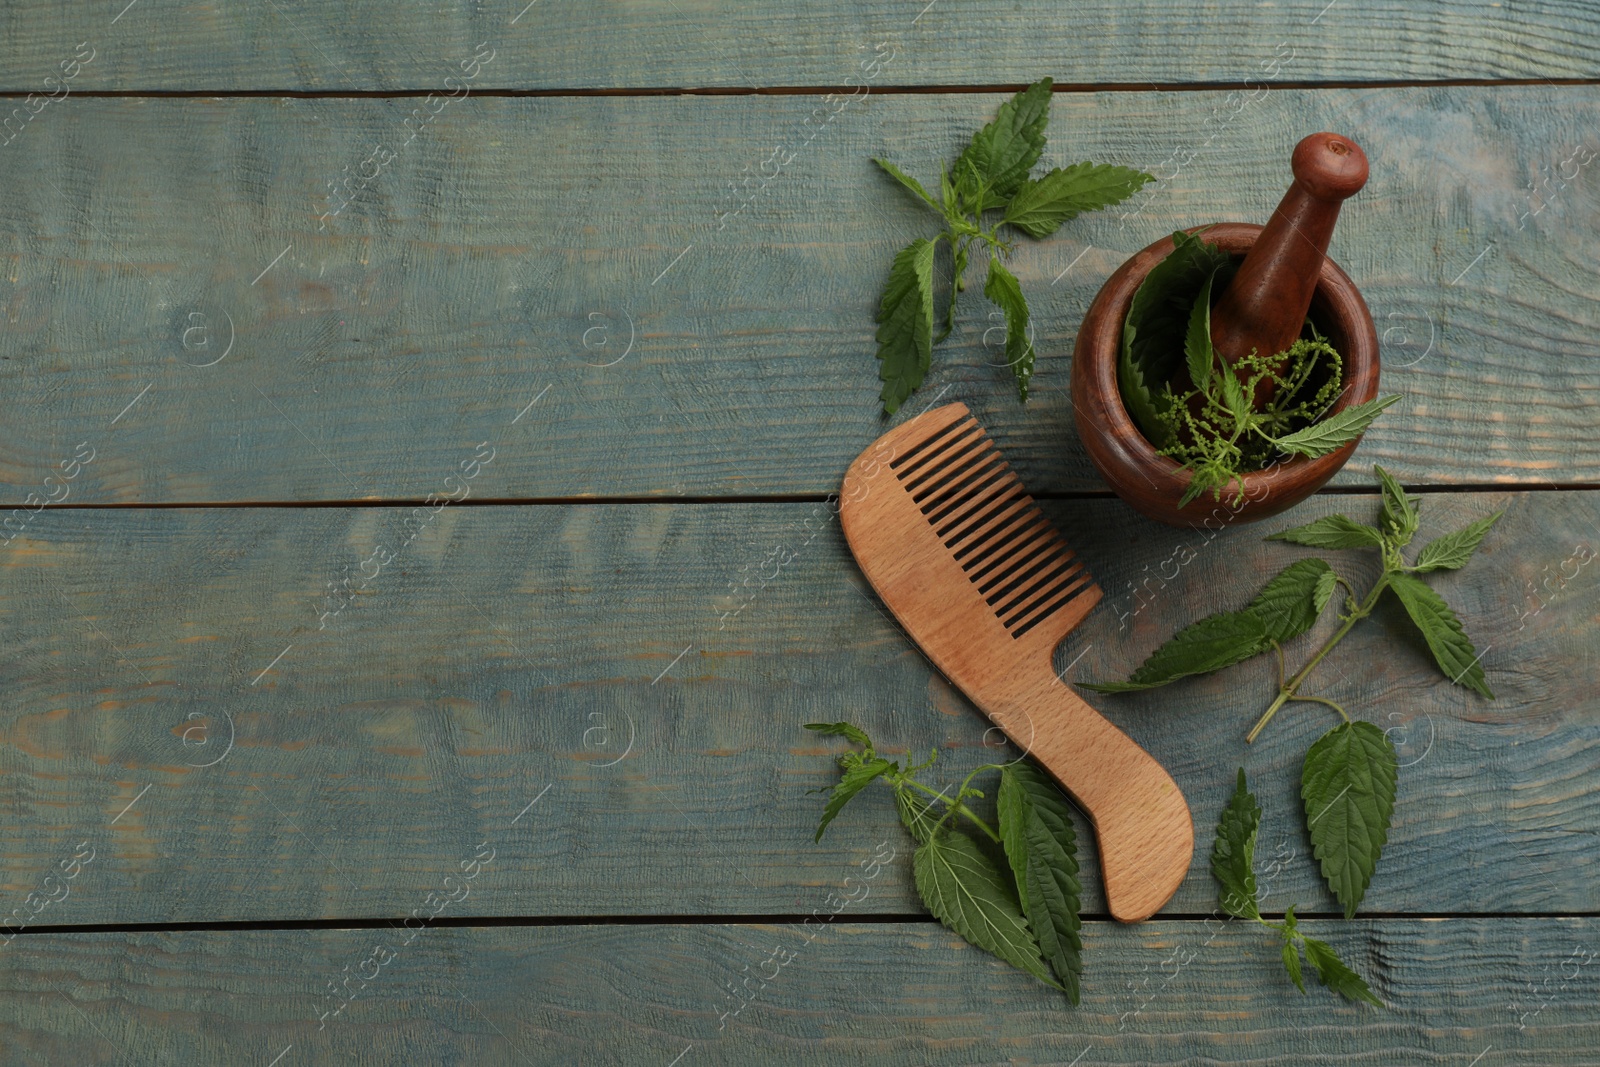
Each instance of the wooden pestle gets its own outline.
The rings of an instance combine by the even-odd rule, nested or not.
[[[1361,148],[1348,138],[1322,131],[1302,139],[1293,152],[1291,164],[1295,179],[1211,313],[1211,335],[1216,352],[1230,367],[1252,352],[1271,355],[1286,350],[1299,338],[1321,271],[1342,202],[1362,188],[1368,178],[1368,162]],[[1270,398],[1274,383],[1264,379],[1254,399],[1258,409]]]

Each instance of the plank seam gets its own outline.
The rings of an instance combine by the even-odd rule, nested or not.
[[[655,97],[690,96],[766,96],[848,94],[853,86],[820,84],[772,86],[646,86],[623,88],[474,89],[473,96],[553,98]],[[81,90],[73,94],[85,98],[176,99],[199,98],[398,99],[423,98],[435,93],[432,88],[383,90],[199,89]],[[1276,81],[1268,91],[1294,90],[1387,89],[1477,87],[1586,87],[1600,85],[1600,77],[1589,78],[1419,79],[1328,80]],[[1055,84],[1052,91],[1057,94],[1197,92],[1236,90],[1239,80],[1208,80],[1187,82],[1118,82]],[[994,83],[990,84],[907,85],[873,86],[875,95],[1012,94],[1027,88],[1027,83]],[[0,99],[20,100],[36,93],[34,89],[0,90]]]
[[[436,918],[427,925],[436,928],[525,927],[762,925],[798,925],[813,917],[808,914],[775,914],[744,913],[699,915],[493,916]],[[405,916],[390,918],[349,918],[310,920],[233,920],[143,923],[117,923],[31,926],[17,932],[16,937],[67,934],[190,932],[251,932],[382,929],[399,928]],[[1364,912],[1352,920],[1345,920],[1342,910],[1297,912],[1296,920],[1363,921],[1474,921],[1490,919],[1539,920],[1598,919],[1600,912],[1531,913],[1527,912]],[[888,913],[858,916],[848,921],[853,925],[938,925],[932,916],[919,913]],[[1201,923],[1215,920],[1220,913],[1184,913],[1154,915],[1154,920]],[[1116,922],[1109,913],[1082,913],[1083,922]],[[1282,919],[1282,912],[1262,912],[1264,919]]]
[[[722,504],[797,504],[826,502],[833,494],[801,493],[793,494],[691,495],[642,495],[547,497],[485,497],[452,502],[451,508],[525,506],[619,506],[649,504],[678,505]],[[427,506],[431,502],[415,498],[363,499],[320,499],[316,500],[64,503],[50,506],[53,511],[200,510],[235,509],[395,508]],[[1546,484],[1519,484],[1479,483],[1418,485],[1402,482],[1407,491],[1418,494],[1523,494],[1579,492],[1584,493],[1600,490],[1600,483]],[[1115,494],[1107,490],[1043,491],[1029,493],[1035,500],[1070,501],[1113,499]],[[1324,487],[1313,496],[1338,497],[1377,496],[1381,490],[1375,486]],[[0,502],[0,510],[26,506]]]

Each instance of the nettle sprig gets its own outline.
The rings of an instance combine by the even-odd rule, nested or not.
[[[1315,741],[1305,755],[1300,782],[1306,826],[1324,879],[1350,919],[1364,896],[1387,838],[1395,801],[1398,765],[1394,746],[1384,731],[1372,723],[1353,719],[1337,701],[1301,692],[1306,679],[1359,622],[1371,614],[1386,591],[1394,595],[1427,644],[1439,668],[1449,680],[1493,700],[1478,654],[1455,613],[1421,575],[1464,567],[1502,510],[1427,543],[1409,564],[1403,553],[1419,527],[1419,504],[1380,466],[1373,467],[1381,485],[1381,510],[1376,527],[1337,513],[1266,538],[1324,550],[1369,548],[1379,552],[1383,571],[1363,595],[1322,558],[1301,559],[1277,573],[1246,608],[1211,615],[1185,627],[1148,657],[1125,682],[1077,684],[1097,692],[1114,693],[1154,688],[1187,676],[1210,673],[1270,651],[1277,657],[1278,693],[1245,739],[1251,743],[1282,707],[1296,701],[1330,708],[1344,720]],[[1339,627],[1296,673],[1286,678],[1283,645],[1309,631],[1341,588],[1345,592]]]
[[[1219,885],[1219,904],[1223,911],[1236,918],[1254,922],[1277,933],[1283,939],[1282,958],[1289,975],[1302,994],[1306,993],[1301,966],[1302,950],[1322,984],[1347,998],[1385,1007],[1359,975],[1348,967],[1329,944],[1299,932],[1293,906],[1287,909],[1281,924],[1261,917],[1254,868],[1254,852],[1262,811],[1254,795],[1248,791],[1245,770],[1239,768],[1235,791],[1219,822],[1211,859],[1211,869]]]
[[[846,722],[806,724],[806,729],[846,739],[862,747],[838,756],[842,779],[831,788],[816,835],[817,841],[847,803],[875,780],[891,787],[902,825],[918,844],[913,860],[914,883],[926,907],[943,924],[970,943],[1023,970],[1078,1004],[1081,954],[1076,837],[1066,797],[1050,779],[1027,761],[978,766],[950,797],[915,780],[915,775],[934,764],[936,749],[925,762],[904,767],[877,754],[867,733]],[[965,801],[985,795],[971,784],[977,774],[999,770],[998,828],[974,812]]]
[[[890,161],[874,157],[874,162],[943,220],[948,228],[931,238],[919,238],[896,254],[880,304],[876,336],[884,410],[891,415],[922,382],[931,365],[932,346],[945,340],[954,327],[957,293],[964,291],[964,275],[975,245],[989,256],[984,295],[1002,310],[1006,321],[1005,356],[1018,384],[1019,399],[1026,401],[1036,353],[1029,335],[1029,308],[1017,279],[1001,262],[1014,248],[1000,233],[1008,225],[1037,240],[1048,237],[1073,216],[1120,203],[1154,177],[1125,167],[1084,162],[1051,170],[1036,180],[1028,176],[1045,148],[1052,81],[1045,77],[1002,105],[995,119],[977,132],[948,172],[941,166],[939,199]],[[942,240],[952,249],[952,284],[942,328],[936,337],[933,284],[935,253]],[[1003,214],[986,226],[985,215],[997,211]]]

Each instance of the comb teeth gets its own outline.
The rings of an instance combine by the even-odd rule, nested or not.
[[[975,420],[969,416],[946,425],[889,463],[903,486],[999,620],[1018,639],[1067,604],[1090,584],[1089,576]]]

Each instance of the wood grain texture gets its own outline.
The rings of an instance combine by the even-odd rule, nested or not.
[[[275,501],[420,498],[480,440],[508,441],[475,494],[502,497],[830,492],[850,460],[881,433],[872,317],[892,254],[934,221],[868,161],[885,155],[927,179],[997,107],[1000,95],[879,97],[820,107],[817,97],[520,99],[470,97],[445,107],[402,152],[415,99],[76,99],[41,114],[0,155],[0,229],[10,241],[0,281],[0,481],[14,507],[82,441],[100,455],[71,489],[72,502]],[[905,408],[959,399],[1008,441],[1013,464],[1035,492],[1101,488],[1072,428],[1067,375],[1072,338],[1098,286],[1128,255],[1176,227],[1267,217],[1283,190],[1288,149],[1308,130],[1338,128],[1373,148],[1371,182],[1345,209],[1331,253],[1363,290],[1384,344],[1384,387],[1408,395],[1376,425],[1340,484],[1367,484],[1358,465],[1376,458],[1409,483],[1592,483],[1600,479],[1600,443],[1589,430],[1600,365],[1585,357],[1600,326],[1600,255],[1581,222],[1600,208],[1594,158],[1600,87],[1545,87],[1271,92],[1255,102],[1221,92],[1066,94],[1054,100],[1049,165],[1085,158],[1144,167],[1163,179],[1135,204],[1071,221],[1054,240],[1021,244],[1010,265],[1031,298],[1040,358],[1029,403],[1019,405],[976,277],[927,383]],[[382,170],[340,214],[323,221],[328,182]],[[794,158],[763,190],[760,169],[780,143]]]
[[[1462,1],[1388,0],[1378,3],[1260,5],[1243,0],[1177,9],[1148,0],[1090,0],[1065,11],[1048,0],[906,3],[889,0],[834,0],[797,7],[769,0],[745,4],[714,0],[646,4],[517,0],[443,7],[417,1],[315,5],[278,0],[268,4],[181,6],[154,0],[109,5],[75,0],[55,5],[13,5],[0,23],[0,65],[6,90],[29,92],[86,38],[98,51],[87,84],[100,90],[430,90],[482,41],[497,50],[488,74],[494,87],[549,89],[684,86],[841,85],[878,41],[891,41],[906,59],[894,80],[911,84],[995,84],[1040,78],[1102,83],[1239,81],[1288,56],[1286,77],[1303,80],[1596,77],[1600,42],[1592,12],[1581,0],[1551,0],[1495,6]]]
[[[1304,997],[1291,986],[1267,932],[1238,923],[1158,922],[1136,927],[1084,924],[1084,994],[1080,1007],[932,924],[883,925],[851,922],[847,912],[812,938],[794,925],[429,929],[401,948],[402,936],[387,930],[50,935],[19,938],[6,949],[0,975],[0,1062],[99,1064],[154,1061],[296,1065],[353,1061],[369,1064],[860,1064],[983,1067],[1019,1064],[1218,1064],[1470,1063],[1573,1067],[1600,1062],[1595,919],[1307,922],[1306,933],[1330,941],[1391,1006],[1387,1011],[1344,1003],[1313,983]],[[355,973],[380,945],[394,955],[347,1009],[318,1029],[327,983]],[[754,1001],[724,1021],[738,1001],[726,990],[750,977]]]
[[[1100,600],[1102,593],[963,404],[935,408],[887,433],[852,463],[840,492],[839,524],[863,574],[881,600],[938,670],[1062,787],[1094,827],[1107,906],[1113,917],[1128,922],[1146,919],[1168,902],[1190,869],[1194,842],[1192,817],[1180,789],[1162,766],[1055,675],[1052,652]]]
[[[989,723],[936,674],[869,594],[825,505],[632,505],[447,507],[405,548],[401,512],[383,508],[45,510],[0,556],[0,771],[8,785],[0,828],[0,917],[12,912],[85,840],[96,853],[65,899],[35,920],[47,924],[407,916],[487,840],[499,880],[456,915],[778,914],[808,911],[877,841],[905,842],[886,789],[855,800],[818,844],[811,840],[841,744],[802,731],[803,722],[856,720],[892,753],[942,754],[925,779],[937,789],[1010,752],[985,745]],[[1582,913],[1600,910],[1594,840],[1600,829],[1600,712],[1593,641],[1600,506],[1591,493],[1425,495],[1422,540],[1505,506],[1509,509],[1465,571],[1432,577],[1479,647],[1497,700],[1490,703],[1444,681],[1396,611],[1384,609],[1352,633],[1306,685],[1393,732],[1402,760],[1395,824],[1364,906],[1372,911]],[[1195,867],[1167,911],[1209,914],[1216,894],[1207,866],[1214,824],[1242,764],[1265,808],[1259,855],[1276,866],[1269,905],[1333,910],[1310,858],[1297,805],[1300,759],[1331,717],[1309,705],[1281,714],[1253,747],[1242,736],[1269,701],[1272,667],[1264,657],[1210,678],[1093,703],[1172,772],[1196,816]],[[1269,574],[1306,553],[1259,539],[1275,525],[1185,533],[1138,518],[1117,500],[1043,504],[1106,595],[1055,656],[1068,679],[1121,678],[1185,621],[1246,603]],[[920,911],[908,871],[883,876],[866,910]],[[1337,509],[1369,517],[1373,496],[1317,496],[1282,518],[1285,525]],[[1090,836],[1083,826],[1086,910],[1106,913]],[[1362,584],[1374,565],[1353,553],[1332,556]],[[1315,634],[1288,648],[1291,665],[1308,656]]]

